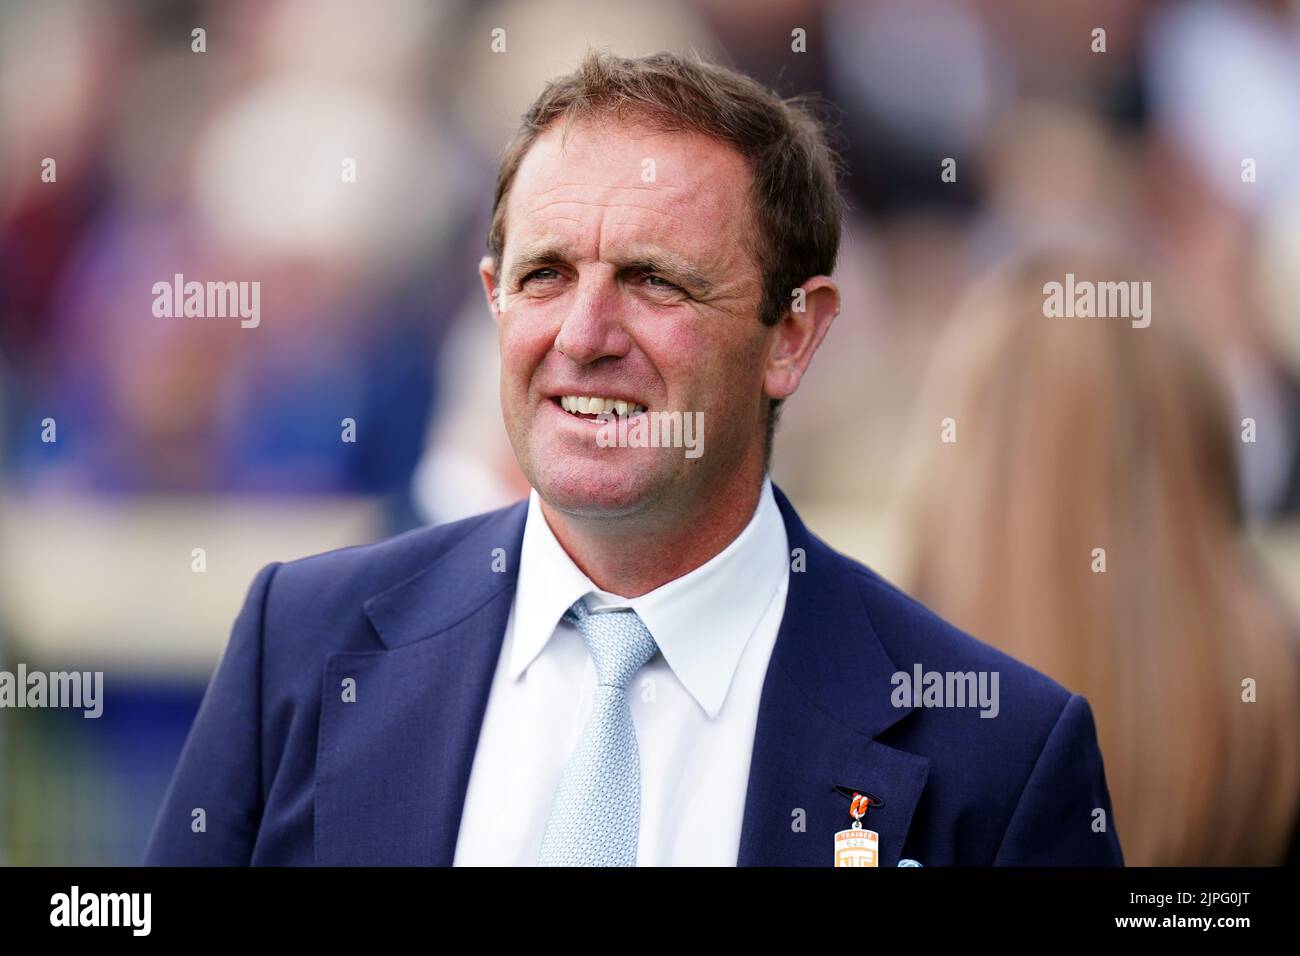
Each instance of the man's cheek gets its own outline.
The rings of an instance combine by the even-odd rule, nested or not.
[[[501,364],[503,380],[508,391],[515,392],[526,391],[527,385],[538,362],[538,348],[518,335],[507,333],[501,339]]]

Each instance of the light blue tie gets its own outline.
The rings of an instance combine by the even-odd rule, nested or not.
[[[597,682],[592,711],[561,778],[541,844],[540,866],[635,866],[639,833],[640,771],[636,735],[626,691],[630,679],[658,650],[657,644],[635,611],[629,609],[592,613],[581,598],[563,616],[579,629],[596,668]]]

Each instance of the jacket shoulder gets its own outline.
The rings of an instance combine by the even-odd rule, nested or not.
[[[373,543],[342,548],[274,565],[263,608],[264,631],[273,641],[268,645],[278,652],[354,650],[378,649],[363,611],[366,601],[423,573],[439,563],[457,560],[457,553],[474,541],[499,541],[499,546],[508,550],[516,541],[526,501],[511,506],[449,523],[411,530]]]
[[[997,673],[1003,698],[1009,695],[1018,706],[1030,705],[1054,721],[1072,695],[1071,691],[1041,672],[962,630],[868,567],[845,556],[840,556],[850,567],[859,584],[859,590],[876,633],[891,659],[901,668],[911,668],[918,663],[927,671],[971,671]]]
[[[368,544],[346,547],[305,557],[280,564],[276,577],[276,588],[307,587],[348,591],[359,590],[369,596],[399,583],[446,556],[468,537],[505,521],[520,507],[521,503],[453,522],[415,529]]]

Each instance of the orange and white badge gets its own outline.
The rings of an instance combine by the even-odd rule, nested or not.
[[[850,813],[854,820],[851,828],[839,831],[835,835],[835,846],[834,863],[835,867],[879,867],[879,837],[877,832],[862,827],[861,818],[865,815],[869,802],[869,798],[861,794],[854,793]]]

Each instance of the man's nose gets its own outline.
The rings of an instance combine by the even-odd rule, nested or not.
[[[556,337],[554,347],[577,364],[589,364],[605,357],[622,357],[629,351],[631,341],[623,325],[620,298],[616,282],[610,277],[588,273],[580,278],[570,309],[566,313]]]

